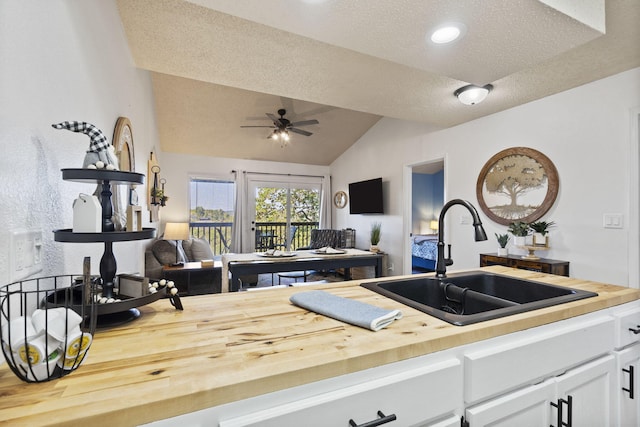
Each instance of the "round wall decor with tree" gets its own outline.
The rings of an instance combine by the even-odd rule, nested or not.
[[[513,222],[518,221],[529,223],[538,220],[549,210],[554,203],[559,189],[559,182],[557,170],[549,158],[539,151],[525,147],[515,147],[501,151],[489,159],[482,169],[477,179],[476,192],[478,202],[483,212],[492,220],[503,225],[508,225]]]

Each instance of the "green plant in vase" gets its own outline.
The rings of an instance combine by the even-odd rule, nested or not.
[[[530,231],[529,224],[521,221],[517,221],[511,223],[508,228],[508,232],[514,236],[514,242],[516,246],[525,246],[526,242],[526,236],[528,236]]]
[[[370,246],[370,251],[374,252],[378,252],[379,251],[378,247],[379,241],[380,243],[381,231],[381,223],[379,222],[374,222],[371,226],[370,238],[371,248]]]
[[[495,233],[495,236],[500,247],[498,251],[498,255],[501,256],[506,256],[508,253],[507,245],[510,239],[509,235],[507,234],[501,234]]]
[[[548,235],[549,229],[556,224],[552,221],[537,221],[529,224],[529,228],[534,232],[533,237],[533,244],[536,246],[543,246],[548,247]]]

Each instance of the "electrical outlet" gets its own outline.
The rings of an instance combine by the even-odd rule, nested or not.
[[[394,264],[392,263],[390,264],[389,264],[388,268],[387,268],[389,272],[393,272],[394,270]]]
[[[42,231],[38,229],[31,230],[19,229],[12,232],[10,236],[10,281],[13,282],[21,280],[29,276],[42,270]]]

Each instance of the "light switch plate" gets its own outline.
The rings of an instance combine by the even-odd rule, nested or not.
[[[614,213],[607,214],[603,214],[603,227],[605,228],[618,229],[622,229],[624,225],[624,219],[622,214]]]

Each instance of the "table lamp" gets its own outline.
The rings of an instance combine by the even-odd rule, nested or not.
[[[175,240],[176,246],[176,262],[171,266],[176,266],[183,265],[183,263],[178,261],[178,245],[180,240],[187,240],[189,237],[189,223],[166,223],[165,227],[164,236],[163,238],[166,240]]]

